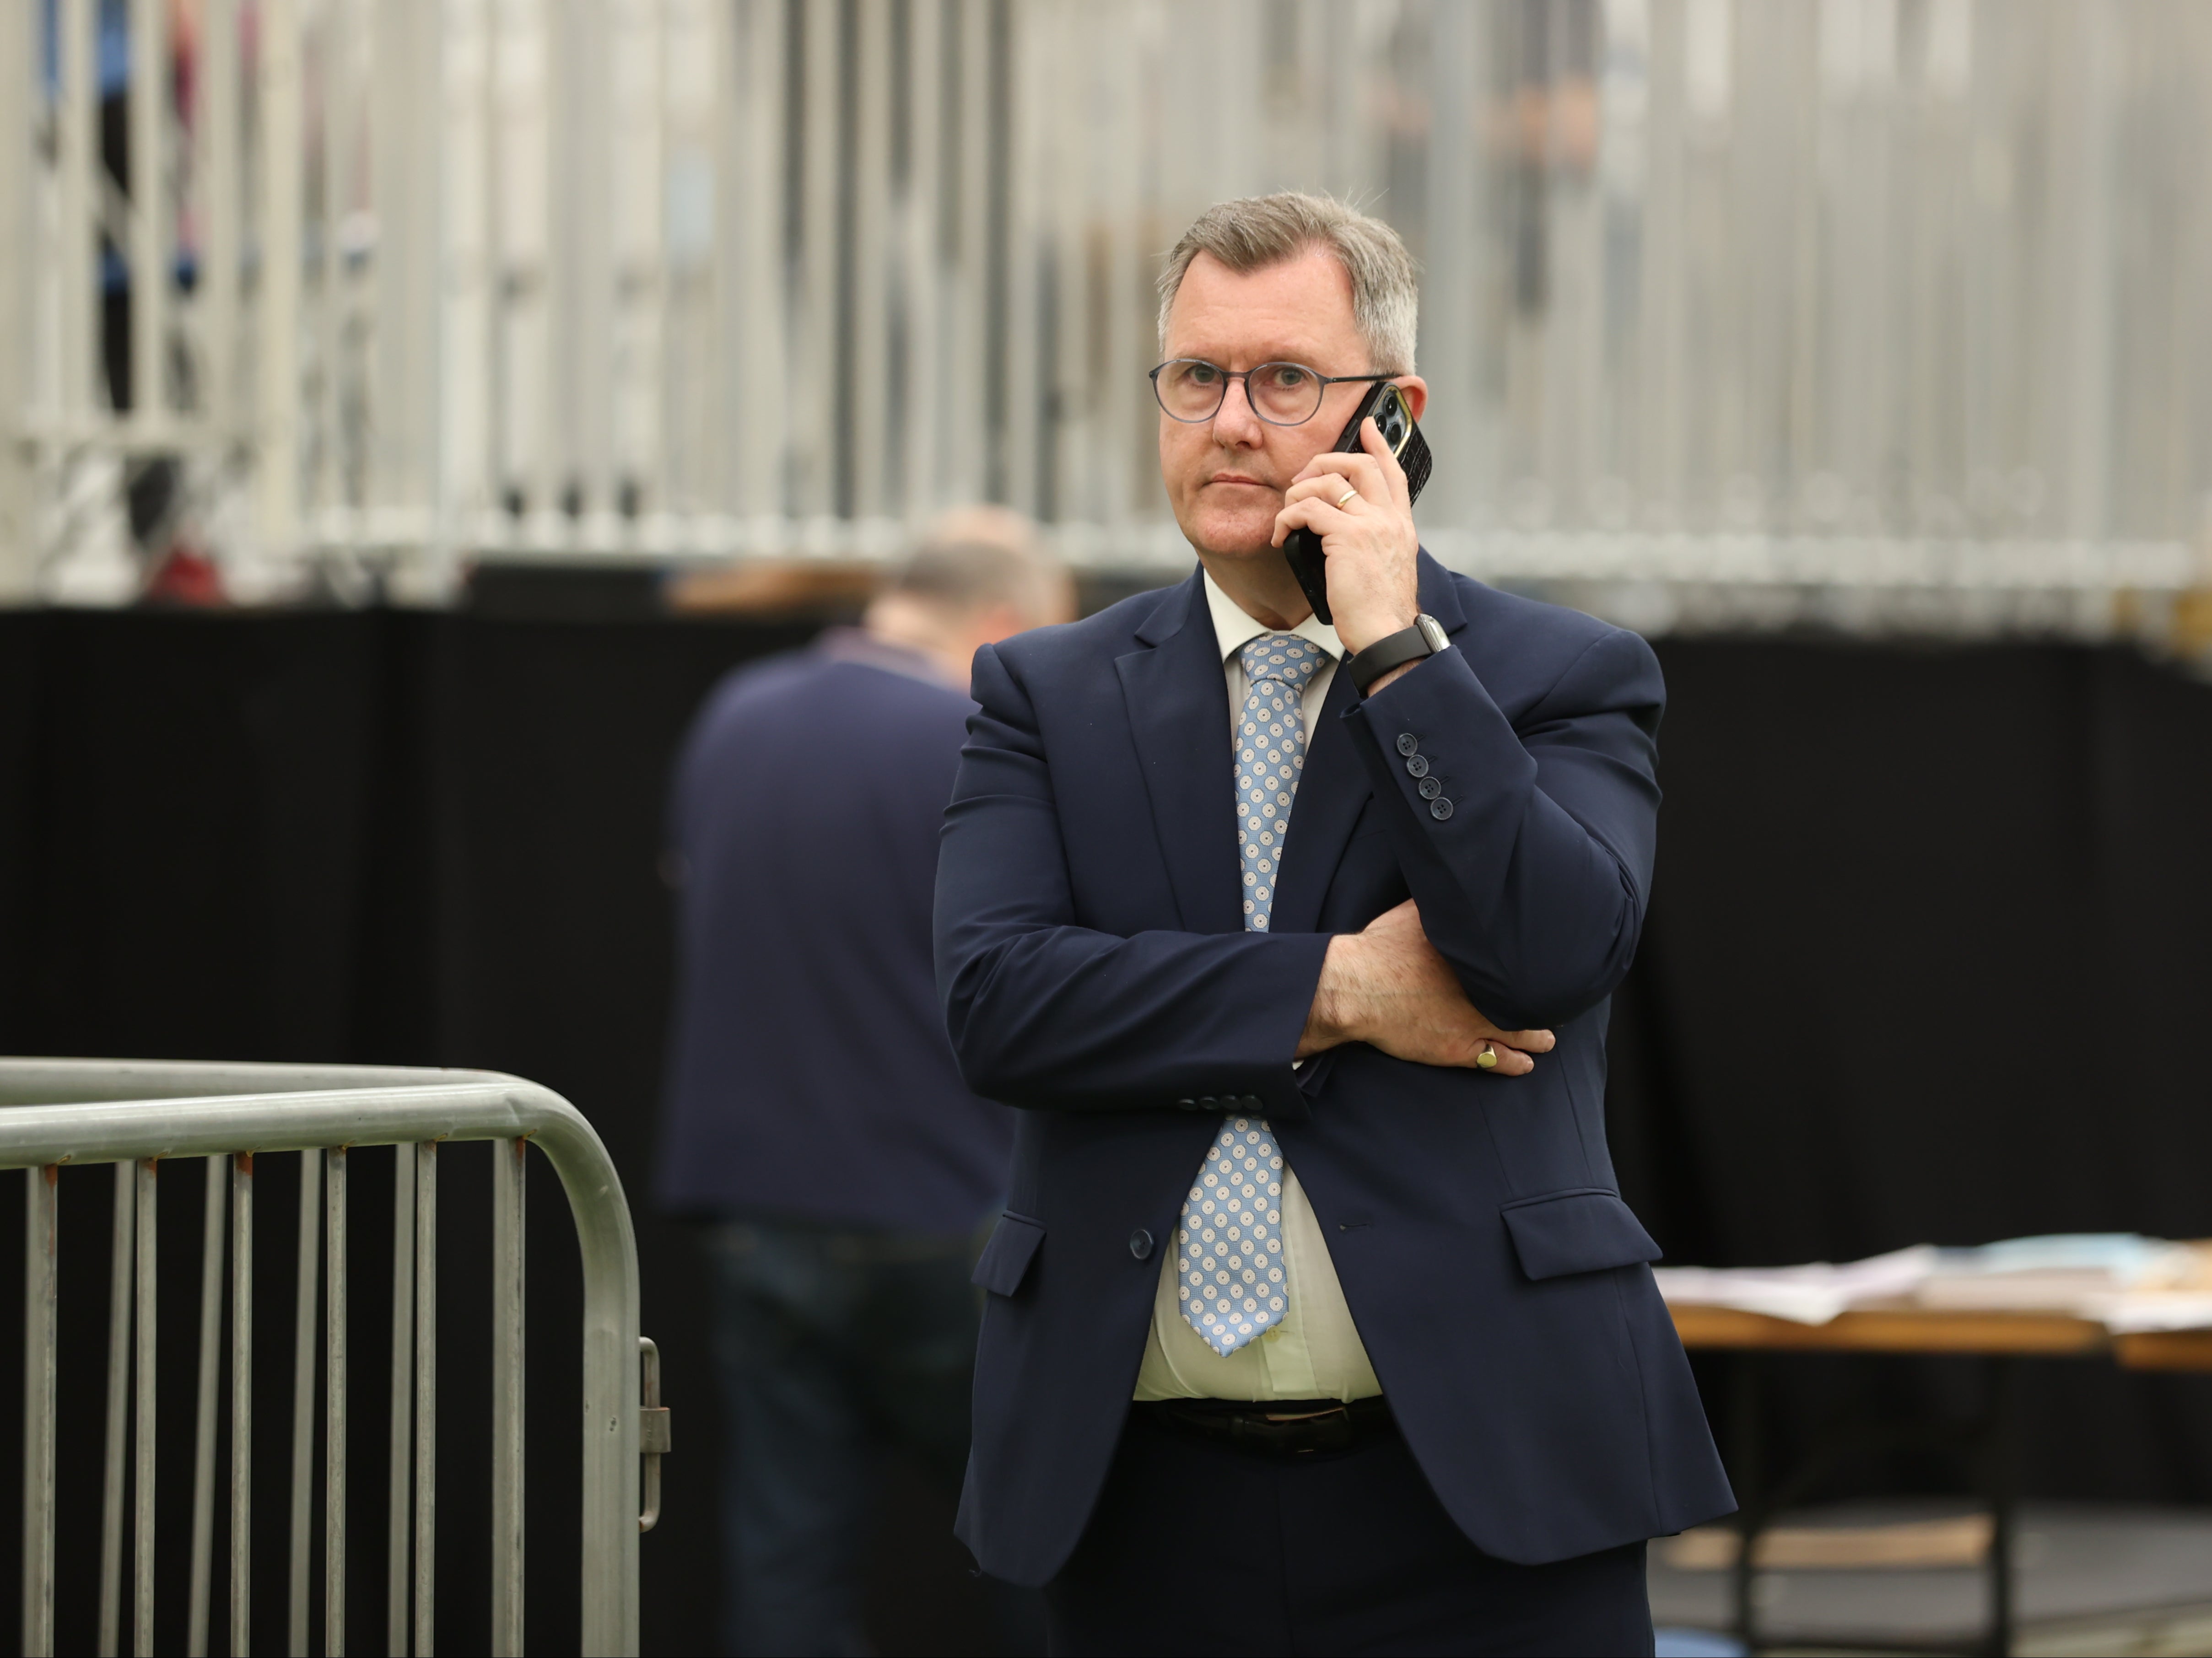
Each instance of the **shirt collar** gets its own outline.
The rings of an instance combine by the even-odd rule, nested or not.
[[[1245,613],[1215,581],[1209,571],[1203,574],[1203,585],[1220,655],[1224,663],[1245,643],[1256,637],[1277,631],[1288,631],[1316,645],[1333,662],[1341,659],[1345,648],[1335,629],[1310,614],[1292,629],[1273,630]]]

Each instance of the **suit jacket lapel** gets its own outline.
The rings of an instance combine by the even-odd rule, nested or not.
[[[1184,930],[1203,932],[1232,932],[1243,930],[1226,683],[1214,629],[1196,575],[1167,599],[1138,635],[1148,647],[1115,659],[1155,828]]]
[[[1184,929],[1225,933],[1243,930],[1228,698],[1218,643],[1197,572],[1167,597],[1137,633],[1146,648],[1115,659],[1154,823]],[[1340,664],[1312,738],[1286,837],[1270,932],[1313,931],[1343,851],[1372,789],[1341,717],[1355,696],[1350,677]],[[1418,575],[1420,603],[1453,635],[1466,627],[1465,614],[1450,574],[1424,550]]]
[[[1340,662],[1310,739],[1285,838],[1280,874],[1268,929],[1273,932],[1310,932],[1316,927],[1324,897],[1352,829],[1372,792],[1370,781],[1340,716],[1354,700],[1351,675]]]

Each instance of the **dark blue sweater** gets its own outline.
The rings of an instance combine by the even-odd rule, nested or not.
[[[933,987],[930,922],[939,833],[972,702],[930,677],[921,659],[840,630],[808,650],[736,670],[710,694],[686,739],[675,777],[672,839],[683,869],[678,1000],[656,1186],[660,1205],[678,1213],[780,1215],[857,1226],[949,1233],[969,1231],[1002,1200],[1012,1132],[1011,1113],[972,1094],[957,1073]]]

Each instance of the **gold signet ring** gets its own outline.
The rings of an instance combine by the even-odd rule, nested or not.
[[[1478,1067],[1486,1070],[1492,1069],[1498,1065],[1498,1058],[1492,1043],[1486,1041],[1480,1053],[1477,1055],[1475,1062]]]
[[[1342,508],[1347,501],[1358,498],[1358,492],[1356,489],[1349,489],[1337,499],[1334,504],[1339,509]]]

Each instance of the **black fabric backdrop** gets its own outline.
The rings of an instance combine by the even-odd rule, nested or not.
[[[2118,653],[2029,646],[1924,651],[1802,641],[1668,641],[1661,877],[1641,958],[1617,1003],[1611,1121],[1625,1188],[1675,1261],[1773,1263],[2059,1229],[2212,1235],[2212,1097],[2199,1057],[2212,983],[2212,689]],[[714,1425],[697,1271],[682,1232],[644,1212],[670,966],[668,902],[654,874],[666,764],[690,712],[719,673],[804,631],[654,620],[589,623],[381,613],[247,616],[29,611],[0,616],[0,1052],[438,1063],[510,1069],[562,1090],[599,1125],[640,1209],[647,1331],[662,1343],[677,1426],[662,1529],[643,1541],[647,1649],[699,1650],[712,1643]],[[2212,1380],[2139,1376],[2081,1362],[2033,1367],[2024,1403],[2023,1469],[2030,1490],[2056,1495],[2212,1500]],[[483,1638],[485,1149],[453,1147],[444,1161],[440,1641],[459,1651]],[[575,1257],[558,1187],[539,1164],[531,1192],[531,1641],[545,1649],[574,1642]],[[61,1637],[65,1650],[92,1645],[109,1174],[64,1173]],[[367,1151],[354,1172],[351,1636],[381,1641],[390,1152]],[[256,1618],[264,1648],[283,1638],[296,1159],[270,1158],[259,1197]],[[874,1625],[886,1652],[975,1650],[986,1637],[942,1499],[902,1473],[871,1573]],[[200,1168],[164,1174],[161,1643],[182,1645]],[[1964,1409],[1974,1378],[1944,1362],[1784,1362],[1771,1436],[1785,1447],[1846,1399],[1902,1411]],[[20,1181],[0,1181],[0,1318],[15,1331]],[[1903,1463],[1859,1470],[1867,1485],[1941,1482],[1948,1471]],[[0,1421],[19,1408],[20,1366],[0,1365]],[[0,1483],[18,1478],[16,1439],[0,1434]],[[0,1573],[0,1627],[14,1627],[14,1575]],[[0,1502],[0,1550],[14,1548],[16,1504]]]

